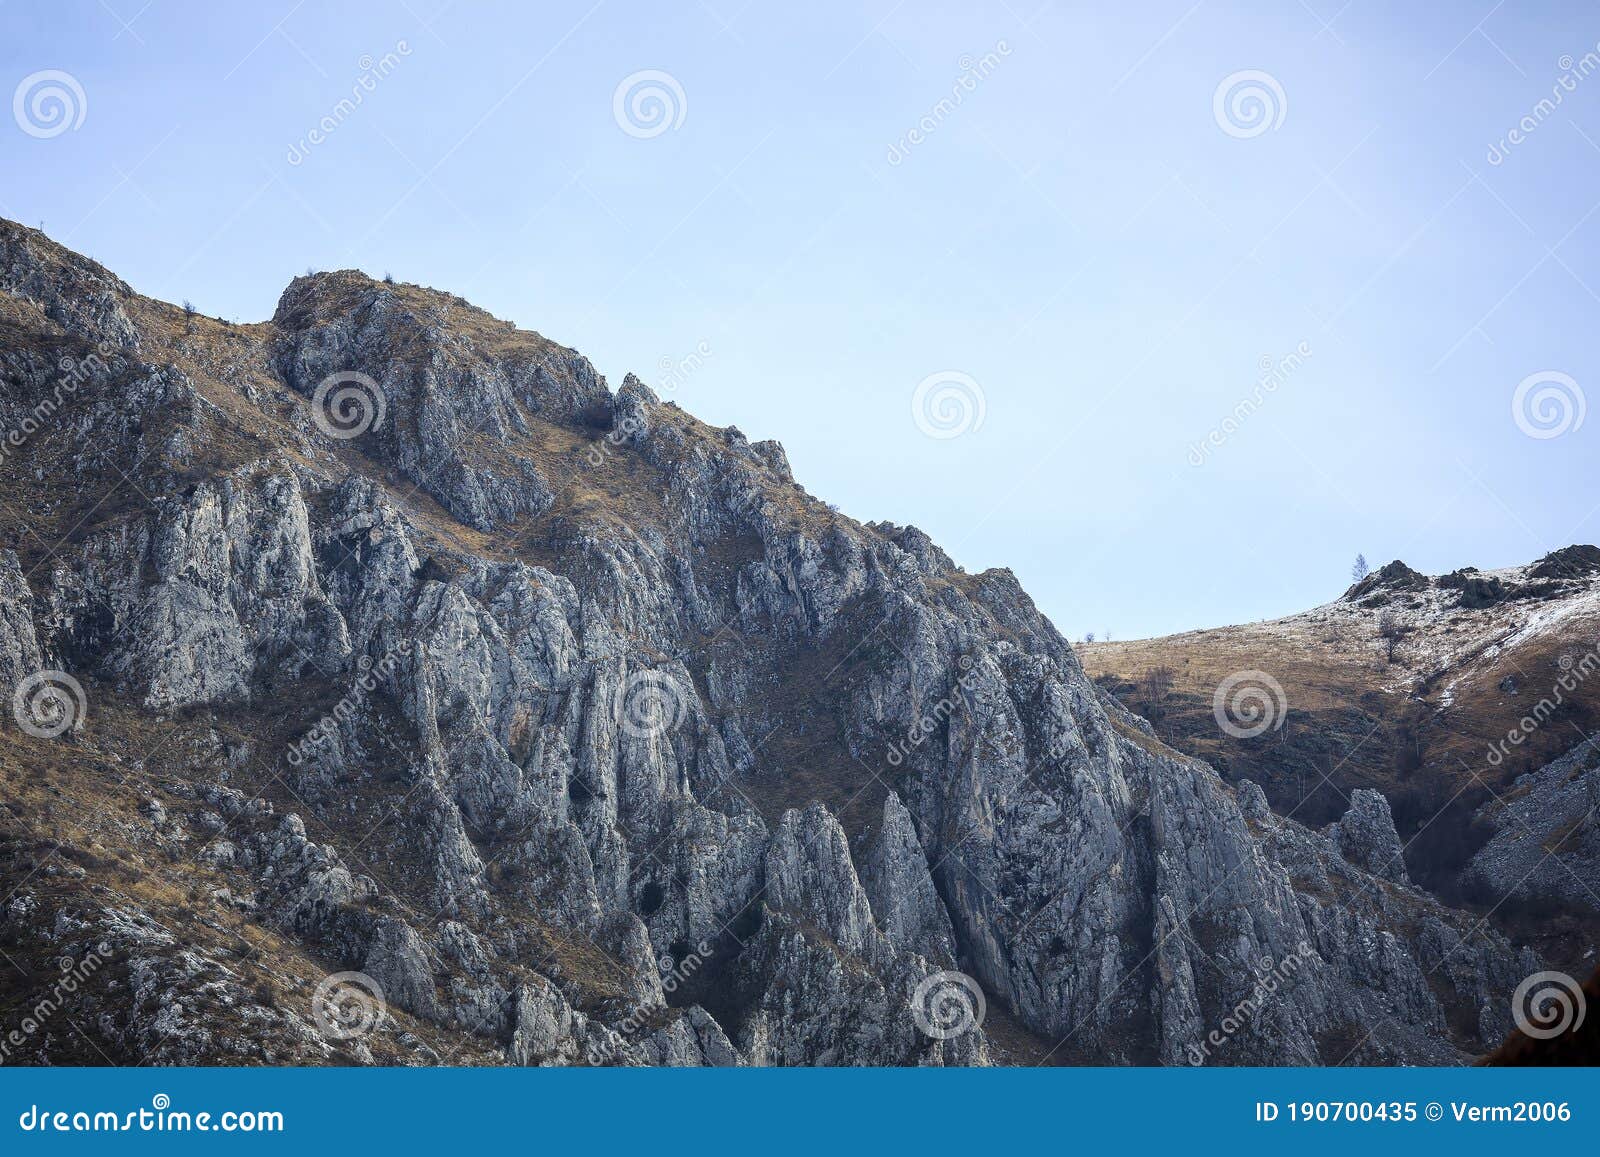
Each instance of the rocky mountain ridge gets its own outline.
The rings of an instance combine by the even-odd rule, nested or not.
[[[1600,880],[1595,849],[1600,833],[1600,649],[1600,548],[1575,545],[1552,551],[1528,565],[1427,576],[1396,560],[1366,575],[1331,603],[1283,619],[1143,640],[1079,647],[1085,665],[1101,686],[1152,717],[1163,740],[1215,763],[1229,779],[1260,779],[1276,811],[1317,827],[1338,821],[1359,791],[1377,790],[1390,801],[1415,879],[1446,900],[1489,914],[1510,934],[1530,936],[1555,961],[1587,973],[1600,937]],[[1236,670],[1255,670],[1277,685],[1271,698],[1272,726],[1255,735],[1233,736],[1218,726],[1214,713],[1215,687]]]
[[[1461,1062],[1498,1044],[1511,1024],[1508,995],[1539,962],[1500,933],[1408,883],[1386,804],[1363,797],[1334,835],[1279,818],[1254,784],[1230,786],[1099,689],[1007,570],[967,575],[916,528],[852,522],[797,486],[781,447],[703,425],[630,376],[614,394],[582,356],[440,293],[343,272],[295,278],[269,323],[232,326],[142,297],[101,267],[20,226],[0,222],[0,424],[7,432],[0,518],[0,679],[19,707],[0,735],[0,943],[9,957],[6,1007],[37,1022],[13,1059],[214,1063],[825,1064]],[[60,958],[106,962],[47,1018],[28,1013]]]

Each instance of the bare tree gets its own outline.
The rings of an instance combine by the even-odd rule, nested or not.
[[[1351,567],[1351,577],[1354,582],[1359,582],[1370,573],[1370,567],[1363,554],[1358,553]]]
[[[1146,670],[1140,678],[1136,686],[1137,700],[1143,714],[1151,718],[1157,718],[1164,715],[1166,702],[1170,696],[1174,682],[1174,672],[1169,666],[1161,665]]]
[[[1087,644],[1093,644],[1096,640],[1096,636],[1094,632],[1090,631],[1085,634],[1082,641]]]
[[[1406,636],[1412,632],[1413,628],[1405,624],[1392,611],[1384,611],[1379,615],[1377,627],[1379,638],[1384,643],[1387,662],[1391,664],[1396,662],[1399,645]]]

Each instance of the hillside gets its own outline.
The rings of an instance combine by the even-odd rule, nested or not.
[[[1513,933],[1537,937],[1554,957],[1589,968],[1600,914],[1600,880],[1589,844],[1597,837],[1587,794],[1600,753],[1593,743],[1600,723],[1600,549],[1572,545],[1525,566],[1428,577],[1396,561],[1369,575],[1332,603],[1288,618],[1146,640],[1082,645],[1078,651],[1088,674],[1130,707],[1146,713],[1165,742],[1214,764],[1230,780],[1248,778],[1262,784],[1275,811],[1316,827],[1335,821],[1357,788],[1378,789],[1391,803],[1411,876],[1447,900],[1483,910]],[[1271,725],[1252,735],[1230,734],[1216,720],[1216,689],[1235,671],[1269,674],[1281,690],[1266,693]],[[1520,859],[1515,873],[1490,863],[1519,840],[1556,854],[1541,868]],[[1574,787],[1559,804],[1555,784],[1547,783],[1528,806],[1517,804],[1553,775]],[[1518,903],[1500,904],[1511,889],[1519,892]]]
[[[1255,784],[1232,784],[1094,687],[1075,653],[1006,570],[966,574],[916,528],[854,522],[796,484],[781,446],[703,424],[629,376],[614,393],[582,355],[436,291],[338,271],[294,279],[269,322],[233,326],[151,299],[35,231],[0,221],[0,424],[7,432],[0,510],[0,686],[15,704],[0,733],[0,946],[6,957],[0,1009],[35,1023],[9,1062],[589,1064],[1465,1063],[1499,1044],[1512,1024],[1508,995],[1542,963],[1537,953],[1414,885],[1382,796],[1358,792],[1331,834],[1274,814]],[[60,993],[56,970],[93,960],[93,975]]]

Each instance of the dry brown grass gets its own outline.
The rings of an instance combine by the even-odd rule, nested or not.
[[[1159,639],[1079,645],[1084,670],[1138,711],[1138,683],[1146,672],[1163,665],[1173,672],[1173,690],[1154,726],[1170,745],[1212,763],[1230,779],[1251,778],[1262,785],[1276,810],[1316,827],[1338,817],[1355,787],[1375,787],[1389,798],[1403,839],[1413,841],[1407,857],[1415,877],[1457,904],[1469,901],[1456,890],[1455,872],[1489,834],[1472,820],[1479,806],[1510,790],[1513,779],[1565,753],[1600,719],[1600,679],[1567,696],[1559,715],[1538,728],[1497,767],[1487,753],[1556,682],[1559,655],[1572,650],[1572,639],[1592,639],[1600,623],[1581,620],[1554,634],[1534,634],[1490,663],[1473,648],[1447,671],[1388,665],[1375,639],[1357,631],[1288,630],[1272,623],[1187,633]],[[1211,701],[1216,688],[1230,673],[1252,669],[1270,672],[1283,687],[1289,708],[1282,727],[1253,739],[1232,739],[1216,725]],[[1506,693],[1499,684],[1508,671],[1522,672],[1518,694]],[[1448,701],[1441,692],[1453,683]]]

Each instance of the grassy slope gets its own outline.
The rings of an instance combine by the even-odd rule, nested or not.
[[[1354,788],[1375,787],[1390,799],[1413,878],[1450,902],[1488,910],[1496,898],[1467,895],[1458,884],[1457,871],[1490,834],[1472,819],[1481,806],[1516,790],[1512,781],[1581,743],[1600,721],[1600,679],[1577,687],[1552,717],[1497,767],[1486,758],[1489,748],[1556,685],[1562,657],[1579,655],[1600,637],[1600,616],[1582,604],[1554,631],[1522,631],[1495,653],[1481,645],[1507,636],[1502,614],[1449,611],[1430,633],[1421,630],[1402,639],[1391,663],[1376,626],[1379,607],[1335,605],[1285,620],[1193,632],[1157,639],[1079,645],[1086,672],[1133,710],[1148,716],[1165,741],[1216,766],[1232,782],[1246,777],[1262,785],[1276,811],[1316,827],[1340,817]],[[1234,739],[1217,726],[1212,695],[1230,673],[1254,669],[1268,672],[1282,685],[1288,706],[1281,726],[1253,739]],[[1571,950],[1584,931],[1569,918],[1548,914],[1521,914],[1502,908],[1495,915],[1513,932],[1547,941],[1558,953]],[[1172,691],[1164,701],[1151,703],[1140,685],[1145,673],[1162,665],[1173,671]],[[1550,609],[1551,603],[1499,609],[1517,620]]]

